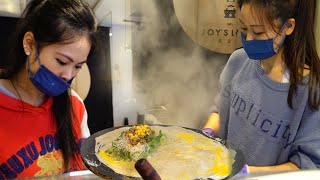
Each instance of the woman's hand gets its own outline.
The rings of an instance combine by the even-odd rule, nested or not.
[[[288,162],[283,164],[272,166],[249,166],[249,171],[250,173],[265,172],[275,172],[286,171],[290,171],[299,170],[299,167],[292,163],[292,162]]]
[[[208,128],[212,129],[217,135],[219,132],[220,120],[219,115],[218,113],[211,113],[208,120],[204,126],[203,128]]]

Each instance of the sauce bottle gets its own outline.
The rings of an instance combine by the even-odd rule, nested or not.
[[[145,159],[142,159],[138,160],[135,164],[135,168],[144,180],[161,180],[160,176],[158,174],[148,161]]]

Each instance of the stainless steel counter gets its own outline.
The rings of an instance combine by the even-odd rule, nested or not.
[[[89,179],[96,180],[100,180],[103,179],[94,174],[89,170],[86,170],[82,171],[78,171],[62,174],[61,175],[49,176],[42,177],[28,178],[26,179],[45,180],[84,180]]]
[[[234,177],[229,180],[284,180],[282,179],[299,180],[303,179],[312,180],[319,180],[320,178],[320,169],[318,170],[305,170],[289,172],[273,173],[262,173],[246,175],[237,175]],[[64,174],[56,176],[50,176],[33,178],[29,178],[29,179],[42,180],[85,180],[89,179],[92,180],[99,180],[103,179],[99,177],[88,170],[84,170],[86,171],[78,171]]]
[[[273,173],[271,172],[267,173],[263,173],[251,174],[244,176],[236,176],[230,179],[231,180],[288,180],[286,179],[293,180],[319,180],[320,178],[320,169],[315,169],[313,170],[303,170],[287,172],[281,172]]]

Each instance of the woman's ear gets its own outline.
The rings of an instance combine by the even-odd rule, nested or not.
[[[295,28],[295,19],[294,18],[290,18],[286,23],[287,24],[285,30],[285,34],[288,35],[286,36],[291,35]]]
[[[23,40],[23,47],[26,54],[27,55],[29,56],[30,54],[34,53],[36,49],[35,46],[35,40],[34,36],[32,32],[29,31],[25,33]]]

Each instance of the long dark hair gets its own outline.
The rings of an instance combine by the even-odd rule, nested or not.
[[[305,65],[307,65],[310,71],[308,84],[309,90],[308,104],[312,110],[318,110],[320,105],[320,66],[320,61],[318,53],[317,55],[314,29],[316,4],[315,0],[237,0],[238,6],[240,9],[244,3],[252,5],[254,11],[260,15],[262,15],[257,17],[266,17],[266,19],[274,29],[280,29],[289,18],[295,18],[295,28],[292,34],[286,37],[284,44],[283,59],[290,72],[290,86],[287,100],[289,107],[293,108],[293,98],[297,91],[298,85],[303,83],[304,76],[303,75],[303,70],[306,69]],[[276,24],[275,20],[280,23]]]
[[[89,5],[79,0],[33,0],[28,5],[22,15],[17,24],[15,37],[13,46],[9,54],[9,60],[6,64],[6,68],[1,74],[2,78],[13,79],[17,73],[21,71],[25,66],[27,57],[24,51],[22,44],[25,33],[29,31],[33,33],[40,51],[41,53],[41,47],[55,43],[71,43],[83,36],[88,36],[91,43],[91,50],[88,56],[91,56],[96,45],[97,23],[94,14]],[[64,167],[66,171],[69,169],[69,164],[71,158],[75,159],[76,157],[75,153],[80,152],[75,137],[76,134],[73,125],[73,118],[76,118],[73,112],[73,109],[70,97],[70,89],[62,94],[53,98],[53,104],[52,108],[54,117],[55,117],[57,129],[58,143],[62,153],[64,161]]]

